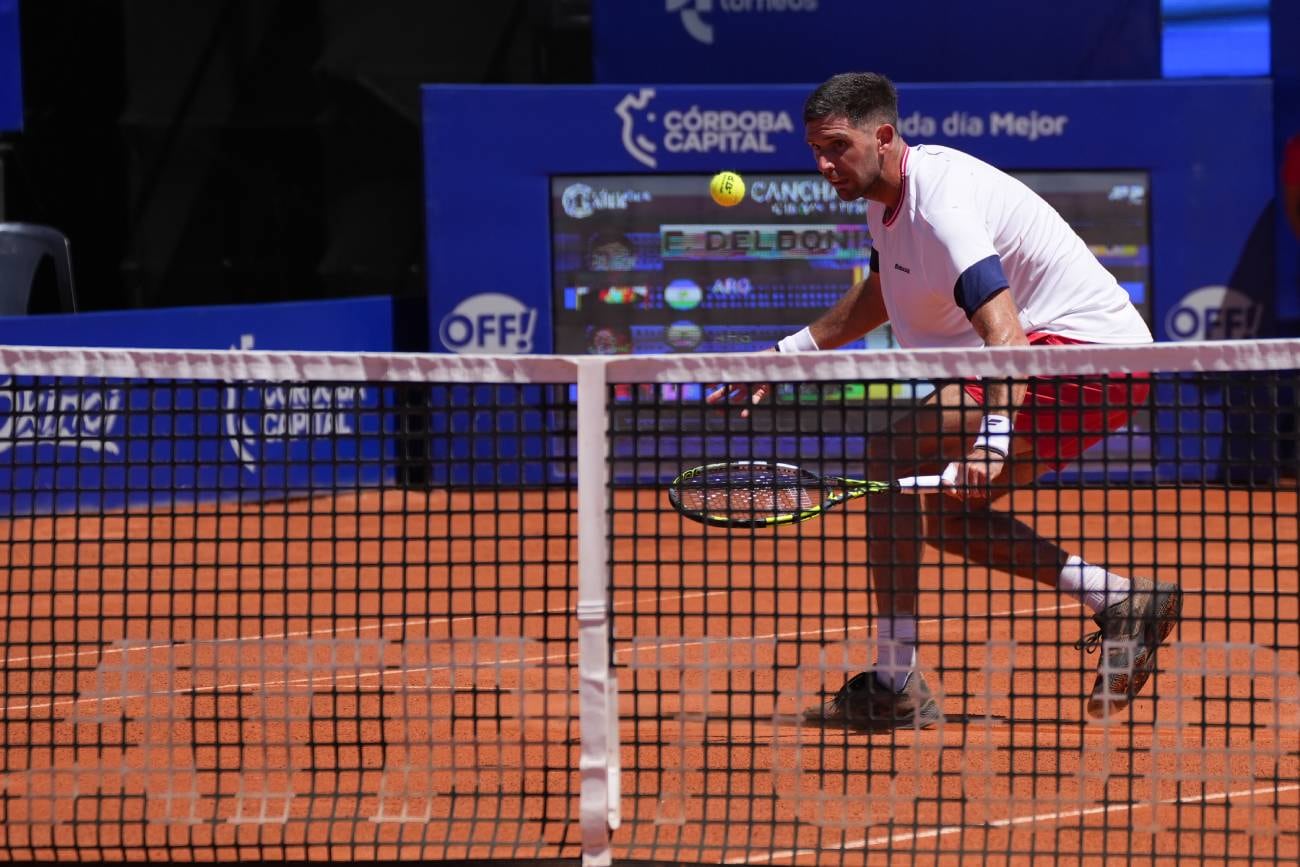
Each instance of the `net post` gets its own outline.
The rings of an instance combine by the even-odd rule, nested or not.
[[[616,804],[611,808],[611,793],[619,790],[610,764],[610,734],[615,724],[610,718],[613,701],[609,667],[608,558],[606,364],[603,359],[581,359],[577,361],[578,592],[577,609],[579,658],[580,790],[580,821],[582,832],[583,864],[591,867],[610,865],[610,822],[616,815]]]

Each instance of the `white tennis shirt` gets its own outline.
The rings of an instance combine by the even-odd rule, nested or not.
[[[884,205],[871,201],[866,217],[878,260],[884,300],[897,341],[904,347],[975,347],[983,344],[961,304],[960,291],[971,297],[971,285],[987,287],[998,280],[997,267],[999,262],[1026,333],[1051,333],[1082,341],[1105,344],[1151,343],[1152,335],[1127,294],[1059,214],[1050,205],[1020,181],[963,152],[942,146],[920,145],[905,149],[902,162],[903,194],[898,207],[886,217]],[[977,288],[973,297],[977,301],[986,296]]]

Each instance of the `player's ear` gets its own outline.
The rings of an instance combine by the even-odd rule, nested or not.
[[[892,143],[896,135],[896,129],[892,124],[886,123],[882,123],[877,126],[875,136],[878,149],[882,152],[886,150]]]

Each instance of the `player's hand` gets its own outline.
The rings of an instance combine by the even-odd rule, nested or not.
[[[770,382],[752,385],[746,384],[733,385],[729,384],[722,384],[718,385],[706,395],[706,404],[742,404],[757,405],[767,398],[772,389]],[[741,418],[748,417],[750,411],[746,408],[741,411]],[[779,351],[775,346],[766,351],[774,352]]]
[[[950,463],[941,474],[942,488],[945,493],[957,499],[972,502],[985,502],[991,498],[993,481],[1001,472],[1005,459],[996,453],[987,451],[982,448],[975,448],[964,459]]]

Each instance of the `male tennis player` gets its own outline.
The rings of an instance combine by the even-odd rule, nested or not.
[[[1091,652],[1104,643],[1103,660],[1086,709],[1097,718],[1124,709],[1150,676],[1157,647],[1175,627],[1182,607],[1178,586],[1115,574],[1068,553],[1005,512],[990,510],[989,503],[1072,459],[1128,419],[1129,410],[1148,396],[1145,379],[1092,379],[945,383],[892,425],[893,435],[869,441],[867,479],[940,472],[949,496],[926,496],[920,509],[899,499],[869,509],[869,558],[878,610],[878,655],[873,670],[856,675],[829,701],[804,712],[810,721],[874,728],[927,726],[941,713],[917,665],[916,593],[923,538],[967,559],[1059,588],[1087,605],[1100,629],[1078,643]],[[954,148],[906,144],[898,132],[898,99],[892,82],[877,73],[834,75],[807,97],[804,113],[806,135],[819,171],[845,201],[868,199],[867,219],[874,245],[869,274],[807,328],[780,341],[781,352],[838,348],[888,321],[903,347],[974,347],[1087,343],[1136,344],[1152,342],[1151,334],[1125,292],[1054,209],[1018,180]],[[723,387],[708,395],[711,402],[763,399],[766,386],[751,392]]]

